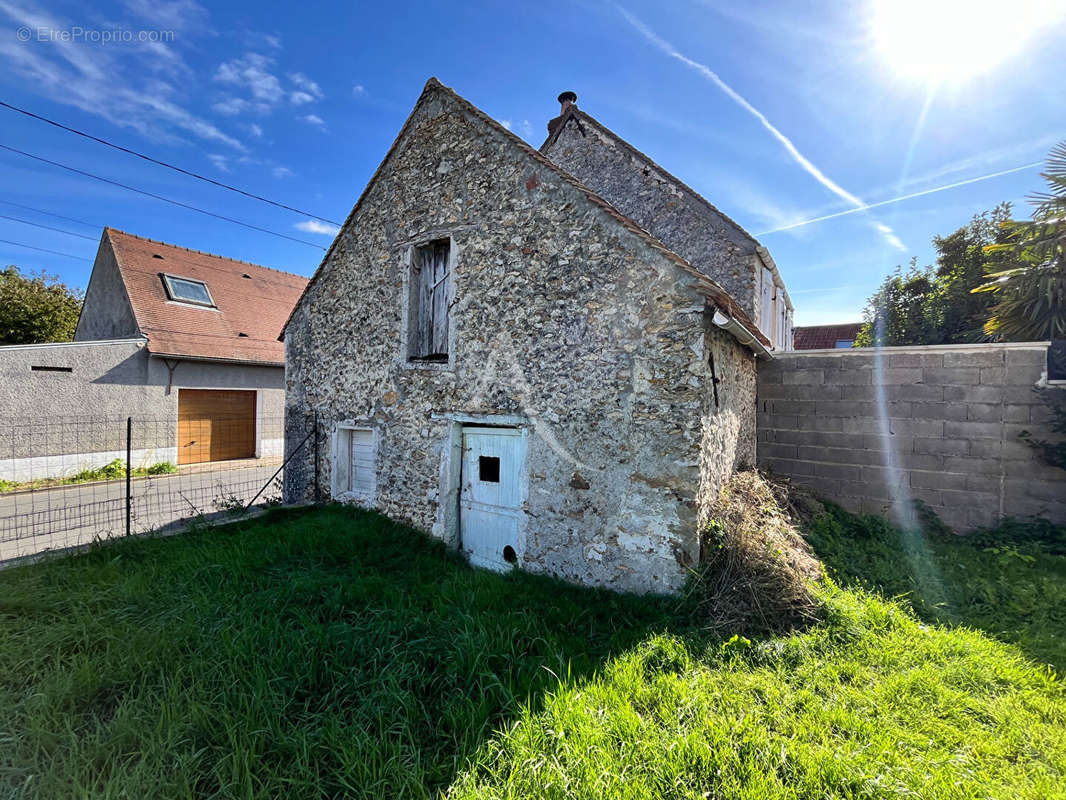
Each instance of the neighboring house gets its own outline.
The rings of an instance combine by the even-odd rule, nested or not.
[[[548,123],[549,135],[539,151],[600,195],[604,199],[729,292],[777,350],[792,350],[793,306],[774,260],[758,241],[692,189],[578,107],[574,92],[560,94],[561,114]]]
[[[864,323],[860,322],[832,325],[810,326],[802,326],[794,328],[794,340],[793,349],[800,350],[836,349],[853,347],[856,338]]]
[[[98,420],[134,417],[139,421],[135,458],[139,464],[166,460],[178,464],[281,455],[283,442],[280,420],[284,409],[284,347],[277,339],[284,322],[308,280],[299,276],[104,228],[73,343],[0,347],[0,412],[5,420],[0,443],[0,479],[17,480],[69,473],[125,456],[125,435],[100,437]],[[51,433],[43,439],[19,435],[28,423]]]
[[[325,446],[317,459],[308,447],[285,468],[285,494],[290,502],[313,495],[316,484],[324,497],[370,506],[432,532],[482,566],[503,569],[512,564],[586,583],[640,591],[677,591],[700,554],[699,528],[725,479],[755,457],[755,358],[770,357],[771,345],[742,306],[758,311],[756,264],[767,264],[756,243],[730,224],[728,237],[688,248],[696,263],[667,246],[550,158],[550,148],[540,153],[432,78],[335,240],[284,329],[287,374],[286,431],[290,451],[317,427]],[[713,276],[734,279],[747,291],[741,304]]]

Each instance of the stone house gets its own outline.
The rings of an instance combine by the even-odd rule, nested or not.
[[[125,421],[130,415],[139,421],[133,455],[138,466],[164,461],[181,464],[250,458],[280,458],[283,449],[284,377],[284,346],[277,340],[283,324],[308,281],[301,276],[129,234],[109,227],[103,231],[73,342],[0,347],[0,410],[6,423],[0,433],[0,478],[17,481],[65,475],[100,466],[125,455]]]
[[[570,104],[540,153],[439,82],[431,79],[286,323],[286,441],[291,453],[316,425],[322,447],[301,449],[286,468],[286,499],[293,502],[315,493],[380,509],[461,549],[474,564],[505,570],[510,564],[584,583],[638,591],[676,591],[699,556],[698,526],[722,482],[739,466],[755,463],[755,358],[770,358],[772,340],[751,320],[762,308],[756,290],[763,265],[773,265],[749,236],[661,170],[658,191],[683,201],[658,205],[704,221],[707,241],[683,233],[687,217],[654,235],[600,190],[626,192],[613,161],[599,177],[592,162],[580,164],[579,121],[587,134],[593,125]]]

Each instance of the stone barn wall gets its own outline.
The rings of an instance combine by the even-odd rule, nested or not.
[[[698,556],[699,494],[715,490],[737,463],[751,463],[754,456],[754,357],[726,333],[708,326],[709,311],[679,267],[511,137],[440,89],[424,95],[395,147],[350,218],[286,328],[287,424],[291,446],[316,413],[321,434],[318,486],[323,497],[330,496],[332,460],[330,443],[342,423],[367,425],[376,437],[376,490],[370,505],[454,544],[457,535],[449,477],[456,457],[456,430],[463,422],[494,421],[519,427],[527,434],[524,568],[590,584],[640,591],[675,591]],[[409,363],[404,340],[404,279],[410,246],[441,236],[450,237],[454,251],[450,361],[446,364]],[[286,470],[286,498],[293,501],[313,494],[315,466],[309,449]],[[719,377],[719,405],[709,408],[709,355],[713,350]]]
[[[886,348],[879,353],[871,349],[804,351],[779,354],[773,362],[760,364],[758,392],[759,464],[811,487],[853,511],[889,514],[906,523],[909,498],[927,503],[948,525],[959,531],[990,525],[1005,516],[1021,517],[1034,515],[1066,523],[1066,471],[1041,463],[1019,435],[1028,430],[1038,438],[1055,439],[1048,426],[1048,410],[1035,386],[1045,380],[1047,342]]]

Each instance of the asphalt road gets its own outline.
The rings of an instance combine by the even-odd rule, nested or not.
[[[50,488],[29,492],[0,494],[0,561],[37,554],[44,551],[85,545],[95,540],[124,535],[126,517],[125,480]],[[132,480],[132,533],[142,533],[203,515],[215,514],[247,503],[267,483],[281,462],[241,461],[181,468],[178,474]],[[279,484],[268,487],[257,503],[281,494]]]

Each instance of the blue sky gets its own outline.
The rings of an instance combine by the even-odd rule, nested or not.
[[[535,3],[282,4],[234,3],[209,7],[190,0],[126,0],[114,3],[0,0],[0,99],[178,165],[333,220],[343,220],[383,156],[429,76],[434,75],[538,147],[562,89],[577,91],[580,106],[703,194],[760,239],[777,259],[796,306],[797,325],[856,320],[866,298],[894,265],[932,260],[931,236],[947,233],[1004,199],[1028,215],[1024,197],[1042,187],[1036,167],[795,228],[770,232],[790,224],[1039,162],[1055,142],[1066,138],[1066,2],[1019,0],[1008,8],[982,0],[929,0],[728,3],[713,0]],[[314,272],[323,250],[225,223],[0,150],[0,200],[303,274]],[[208,186],[0,108],[0,143],[325,247],[332,239],[327,225]],[[76,255],[75,260],[0,243],[0,263],[48,270],[79,286],[88,280],[99,230],[0,203],[0,214],[81,233],[90,241],[0,218],[0,239]]]

